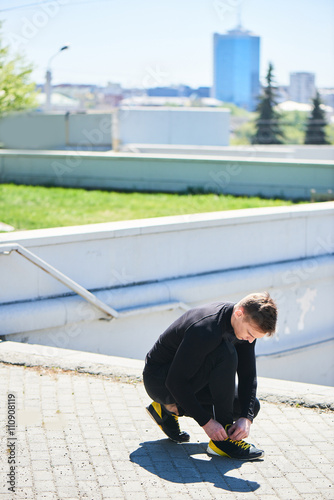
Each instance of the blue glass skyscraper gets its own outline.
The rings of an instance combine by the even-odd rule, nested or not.
[[[235,29],[227,32],[227,34],[214,33],[214,66],[213,97],[222,101],[233,103],[248,110],[254,110],[256,106],[258,97],[260,92],[259,73],[260,47],[260,37],[255,35],[239,26]]]

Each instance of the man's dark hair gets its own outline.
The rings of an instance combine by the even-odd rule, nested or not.
[[[262,293],[255,293],[248,295],[239,301],[238,305],[244,309],[245,319],[250,322],[254,323],[259,329],[270,336],[271,336],[275,333],[277,318],[277,307],[275,302],[270,296],[268,292]]]

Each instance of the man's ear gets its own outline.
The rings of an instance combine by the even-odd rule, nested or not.
[[[235,313],[236,317],[240,318],[241,317],[244,315],[244,311],[242,306],[239,306],[235,311]]]

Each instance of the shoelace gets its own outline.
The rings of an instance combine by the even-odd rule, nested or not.
[[[245,450],[249,448],[250,448],[250,444],[242,440],[237,440],[239,441],[231,440],[229,437],[228,440]]]
[[[237,446],[241,447],[241,448],[246,450],[246,449],[250,448],[250,444],[242,440],[233,440],[228,437],[227,439],[231,442],[236,444]],[[226,433],[227,432],[228,434],[228,430],[230,426],[231,428],[231,424],[229,424],[225,426]]]

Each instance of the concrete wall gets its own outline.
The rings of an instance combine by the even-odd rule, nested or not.
[[[65,147],[66,143],[65,115],[48,115],[50,116],[35,114],[17,114],[6,117],[0,119],[0,142],[4,148],[23,149],[57,149]]]
[[[170,144],[198,145],[227,146],[229,143],[229,118],[230,114],[229,110],[223,109],[201,108],[158,108],[133,107],[129,108],[120,108],[118,112],[119,132],[120,144],[135,143]]]
[[[101,147],[111,148],[112,136],[112,114],[108,113],[94,114],[88,113],[90,114],[77,114],[69,115],[68,120],[68,134],[67,145],[76,147],[80,146],[84,146],[88,148]]]
[[[255,349],[259,357],[258,374],[262,376],[330,385],[334,384],[334,361],[333,324],[334,320],[329,298],[333,296],[334,259],[319,258],[317,262],[318,274],[315,279],[304,279],[298,289],[284,283],[284,277],[305,273],[304,266],[311,266],[314,261],[308,260],[299,264],[271,265],[251,269],[230,271],[197,277],[162,281],[158,284],[141,285],[97,292],[97,296],[121,312],[121,316],[110,322],[79,298],[57,298],[42,300],[35,304],[28,302],[0,306],[1,330],[5,339],[114,355],[142,359],[165,328],[184,312],[182,306],[176,307],[177,302],[184,301],[190,306],[221,300],[237,301],[248,293],[268,289],[279,305],[279,319],[278,332],[274,338],[259,341]],[[305,326],[300,323],[304,316],[307,322]],[[305,311],[308,303],[311,309]]]
[[[294,152],[295,158],[306,159],[311,159],[309,160],[315,159],[334,160],[334,146],[310,146],[304,145],[306,146],[294,146]]]
[[[0,120],[0,142],[4,148],[15,149],[47,149],[86,148],[91,149],[112,147],[112,135],[114,134],[120,144],[125,144],[129,142],[146,142],[173,144],[182,144],[224,146],[229,144],[229,110],[169,108],[157,109],[136,107],[134,108],[119,108],[117,118],[111,113],[95,113],[53,114],[49,115],[33,113],[11,115]],[[115,121],[113,131],[111,124]]]
[[[334,386],[334,340],[328,340],[328,341],[312,344],[306,347],[291,350],[271,355],[261,355],[257,357],[257,370],[260,375],[265,376],[269,373],[272,378],[277,378],[285,380],[291,380],[314,384],[319,382],[322,385]]]
[[[0,119],[0,142],[5,148],[20,149],[63,149],[67,147],[84,147],[92,149],[99,147],[106,147],[111,148],[111,126],[112,116],[110,113],[100,114],[53,114],[49,115],[33,113],[28,114],[16,114]]]
[[[260,145],[248,146],[229,146],[230,115],[228,110],[207,108],[167,108],[123,107],[114,113],[87,113],[55,114],[20,113],[0,119],[0,144],[6,149],[86,149],[91,150],[110,149],[117,143],[124,152],[163,154],[178,154],[216,156],[231,156],[255,158],[282,158],[314,160],[334,160],[334,146],[289,145],[269,146]]]
[[[282,354],[290,356],[291,349],[297,350],[333,339],[334,311],[332,305],[334,290],[334,229],[333,224],[334,202],[288,208],[257,209],[153,219],[67,228],[21,232],[1,235],[2,243],[18,242],[96,294],[102,300],[121,313],[119,318],[112,321],[101,321],[103,314],[77,296],[69,296],[65,287],[15,253],[0,256],[0,277],[5,286],[0,288],[0,333],[8,339],[143,359],[147,351],[162,331],[188,307],[218,300],[236,301],[251,291],[268,290],[277,301],[280,310],[278,332],[275,337],[258,342],[257,353],[273,363],[262,363],[260,375],[284,377],[284,365],[281,358],[276,362],[275,356]],[[294,376],[294,380],[303,380],[306,373],[303,356]],[[328,376],[327,381],[314,378],[313,383],[328,383]]]
[[[228,157],[257,158],[276,158],[316,160],[334,160],[334,146],[285,145],[268,146],[264,145],[224,146],[200,146],[180,145],[131,143],[121,146],[121,152],[152,154],[167,154]]]
[[[246,267],[260,266],[287,261],[296,261],[330,253],[334,236],[334,228],[332,222],[334,202],[286,207],[251,209],[157,218],[80,226],[15,232],[0,235],[0,242],[18,242],[90,290],[154,281]],[[9,258],[1,257],[0,275],[7,287],[0,287],[0,303],[54,296],[67,292],[65,287],[45,274],[41,273],[19,256],[12,254]],[[27,278],[22,284],[21,274]]]
[[[191,191],[225,193],[237,195],[258,195],[269,197],[311,199],[314,195],[332,198],[334,189],[334,163],[330,161],[316,161],[256,159],[198,157],[170,155],[140,155],[121,153],[24,151],[15,151],[5,150],[0,152],[0,182],[5,183],[11,182],[24,184],[123,190],[170,192],[187,192]]]

